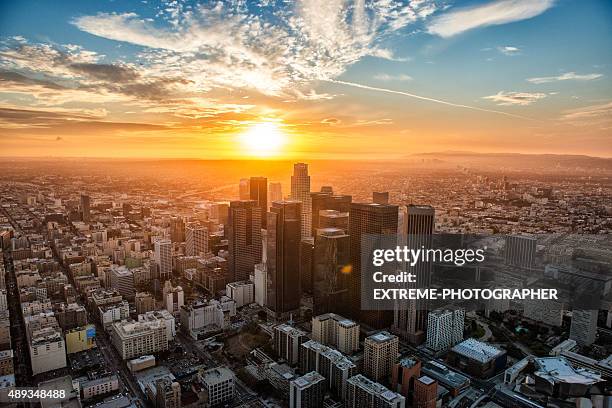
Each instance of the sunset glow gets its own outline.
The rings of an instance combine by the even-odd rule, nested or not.
[[[277,124],[273,122],[261,122],[253,125],[246,131],[240,135],[240,141],[245,152],[244,153],[248,155],[268,157],[278,155],[281,151],[281,149],[285,143],[286,136],[281,130]]]

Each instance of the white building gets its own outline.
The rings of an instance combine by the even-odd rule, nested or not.
[[[181,286],[173,287],[170,281],[166,281],[164,285],[163,292],[163,297],[166,309],[169,313],[176,314],[180,313],[180,309],[184,304],[184,292]]]
[[[595,342],[597,333],[598,310],[573,310],[572,314],[570,332],[569,338],[574,340],[581,346],[588,346]]]
[[[111,339],[113,344],[121,356],[123,360],[130,359],[144,355],[160,352],[168,349],[168,344],[167,329],[165,324],[162,320],[156,319],[152,321],[140,321],[138,322],[125,320],[120,322],[113,323],[111,331]]]
[[[312,318],[312,339],[326,345],[330,345],[336,348],[344,354],[350,354],[359,349],[359,336],[360,326],[353,321],[342,316],[332,313],[326,313]]]
[[[169,341],[173,340],[176,335],[176,330],[175,317],[166,310],[162,310],[156,311],[150,311],[143,314],[138,315],[138,322],[150,322],[159,321],[163,323],[166,328],[166,335]]]
[[[275,350],[280,357],[286,360],[288,364],[292,365],[297,364],[299,356],[299,348],[303,342],[307,341],[306,333],[299,329],[287,324],[281,324],[274,327],[274,342]]]
[[[463,309],[439,309],[432,311],[428,314],[427,337],[426,343],[428,348],[436,352],[446,350],[463,340],[465,312]]]
[[[159,238],[154,242],[155,256],[155,262],[157,266],[158,274],[160,281],[164,281],[169,279],[171,275],[172,271],[172,242],[168,239],[163,239]]]
[[[255,264],[254,273],[252,279],[254,285],[255,299],[255,303],[262,307],[265,307],[267,300],[267,271],[265,263]]]
[[[7,310],[8,306],[7,304],[7,300],[6,289],[0,289],[0,312]],[[2,273],[4,272],[0,271],[1,274],[4,274]]]
[[[310,177],[308,174],[308,165],[304,163],[294,163],[294,172],[291,178],[291,194],[290,198],[293,200],[298,200],[302,202],[301,208],[302,214],[301,221],[301,234],[302,238],[307,238],[311,236],[312,230],[311,224],[312,222],[312,204],[310,194]]]
[[[208,249],[209,233],[207,227],[196,225],[192,225],[187,227],[186,228],[186,233],[185,250],[187,256],[200,256],[208,253],[209,247]]]
[[[250,304],[254,302],[254,286],[253,282],[249,281],[241,281],[239,282],[234,282],[226,284],[226,295],[235,301],[237,308]]]
[[[99,317],[100,321],[103,325],[105,329],[109,329],[112,323],[126,319],[129,317],[129,303],[123,299],[122,301],[114,303],[105,304],[98,307]]]
[[[218,330],[225,328],[229,321],[230,317],[235,316],[236,312],[235,301],[225,296],[219,300],[201,301],[196,301],[192,304],[183,306],[180,311],[180,319],[183,329],[193,337],[197,339],[198,333],[202,332]]]
[[[207,406],[211,407],[220,405],[225,402],[232,400],[235,394],[235,377],[232,371],[224,367],[218,367],[202,371],[198,375],[201,383],[207,396]]]
[[[135,294],[134,283],[134,278],[133,274],[127,267],[123,266],[115,265],[111,266],[110,280],[110,284],[111,288],[115,289],[121,294],[124,299],[134,299]]]

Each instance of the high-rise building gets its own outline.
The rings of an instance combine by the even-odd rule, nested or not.
[[[172,270],[172,244],[170,240],[158,238],[154,243],[155,257],[155,262],[157,267],[158,277],[160,281],[169,280],[171,276]]]
[[[349,355],[355,351],[359,350],[359,332],[360,328],[358,324],[351,320],[339,315],[332,313],[327,313],[312,318],[312,339],[326,345],[330,345],[336,348],[343,353]]]
[[[187,256],[199,256],[203,254],[207,254],[209,251],[208,244],[209,236],[209,232],[207,227],[199,225],[191,225],[186,227],[185,240],[185,251]]]
[[[431,378],[427,376],[423,376],[415,380],[414,385],[413,406],[416,408],[436,408],[437,396],[437,382]]]
[[[590,346],[596,339],[597,332],[598,310],[578,310],[574,309],[572,313],[570,332],[569,338],[575,340],[580,346]]]
[[[290,408],[318,408],[323,406],[323,401],[325,394],[325,378],[320,374],[315,371],[312,371],[290,382],[289,403]]]
[[[241,179],[239,183],[239,200],[249,200],[250,198],[250,183],[249,179]]]
[[[226,285],[226,295],[235,301],[237,308],[250,304],[254,302],[254,296],[255,292],[254,283],[250,281],[240,281],[236,282],[231,282]]]
[[[348,304],[349,306],[348,290],[350,273],[346,270],[350,267],[350,240],[345,231],[337,228],[317,229],[314,247],[314,261],[312,277],[313,295],[313,314],[319,314],[331,312],[344,314],[349,313]]]
[[[186,234],[184,218],[178,217],[172,217],[170,223],[170,236],[172,242],[185,242],[185,232]]]
[[[427,339],[426,343],[428,348],[436,352],[448,350],[451,347],[463,340],[465,310],[458,308],[452,309],[439,309],[429,312],[428,316],[427,335]]]
[[[229,402],[234,398],[235,392],[235,377],[233,372],[229,369],[225,367],[217,367],[202,371],[197,375],[200,381],[206,394],[207,406],[213,407],[223,405],[224,402]]]
[[[267,308],[278,318],[286,317],[289,313],[299,310],[301,294],[299,278],[299,251],[301,239],[301,203],[297,201],[274,202],[270,211],[267,215],[268,219],[267,242],[267,277],[268,281]]]
[[[267,304],[267,272],[265,262],[260,264],[255,265],[254,270],[252,281],[254,282],[254,291],[255,303],[264,308]]]
[[[264,215],[268,212],[267,193],[267,178],[263,177],[251,177],[249,187],[250,200],[254,200],[259,208],[262,216],[261,219],[261,228],[267,228],[267,220]]]
[[[389,204],[389,192],[376,192],[376,191],[372,193],[372,195],[373,203],[378,204]]]
[[[348,381],[348,386],[347,397],[345,402],[345,406],[351,408],[405,408],[406,404],[404,397],[388,389],[383,385],[373,381],[362,375],[360,374],[351,377]]]
[[[526,235],[508,235],[505,240],[505,263],[508,265],[524,268],[531,268],[535,265],[536,245],[537,242],[535,237]]]
[[[335,228],[341,229],[345,232],[348,232],[349,222],[349,212],[342,212],[335,210],[319,210],[318,229]]]
[[[295,163],[293,174],[291,178],[291,199],[299,201],[302,203],[301,208],[302,213],[301,218],[301,235],[303,239],[312,236],[311,231],[312,214],[311,213],[310,186],[310,177],[308,174],[308,165],[304,163]]]
[[[391,377],[391,386],[393,391],[397,392],[406,397],[408,397],[414,388],[414,381],[421,376],[421,361],[412,357],[401,358],[403,359],[393,365]]]
[[[307,340],[307,336],[305,332],[290,325],[286,324],[281,324],[274,327],[273,337],[274,343],[274,349],[280,358],[286,360],[288,364],[294,365],[298,363],[299,359],[299,352],[301,344]]]
[[[382,331],[366,338],[364,344],[364,373],[370,378],[376,381],[385,380],[391,375],[392,368],[398,357],[399,345],[399,338],[385,331]]]
[[[129,269],[124,266],[112,265],[111,268],[111,276],[110,278],[111,288],[115,289],[121,294],[123,298],[129,300],[133,300],[135,295],[134,284],[134,277],[132,273]]]
[[[383,328],[388,326],[391,321],[391,315],[385,311],[361,311],[361,304],[362,291],[361,282],[362,267],[361,262],[362,240],[366,234],[393,235],[397,234],[398,216],[398,207],[394,205],[385,205],[369,203],[351,203],[349,221],[350,253],[352,269],[350,273],[349,282],[350,316],[357,320],[360,320],[369,326],[376,328]]]
[[[247,200],[245,201],[232,201],[230,204],[227,229],[229,256],[229,270],[232,281],[241,281],[246,280],[253,271],[255,265],[261,263],[262,257],[262,239],[261,230],[263,213],[254,200]]]
[[[282,184],[279,182],[270,182],[269,185],[269,190],[270,198],[269,202],[271,203],[275,201],[281,201],[283,200],[282,189]]]
[[[80,209],[83,221],[86,222],[90,221],[90,196],[86,194],[81,194],[80,197]]]
[[[184,304],[184,292],[181,286],[173,287],[171,281],[165,281],[163,289],[163,298],[165,307],[168,312],[172,314],[178,314],[181,308]]]
[[[403,338],[414,344],[422,344],[426,338],[428,302],[425,298],[401,303],[401,308],[394,309],[394,318],[393,329]],[[425,205],[409,205],[407,209],[407,231],[405,231],[406,247],[415,249],[423,247],[430,248],[432,244],[432,236],[435,225],[435,211],[433,207]],[[419,262],[410,270],[416,277],[416,283],[405,285],[421,288],[426,288],[430,287],[433,266],[431,262]]]
[[[327,225],[321,221],[322,212],[329,210],[333,210],[345,214],[347,222],[348,220],[348,214],[352,200],[352,196],[348,195],[333,195],[332,192],[321,191],[310,193],[312,210],[312,235],[314,236],[318,228],[336,227],[341,228],[343,226],[331,225]],[[348,222],[346,224],[345,233],[348,229]],[[337,222],[341,222],[343,220],[334,220]],[[331,220],[324,220],[329,222]]]
[[[306,372],[315,371],[326,378],[327,388],[332,394],[344,400],[346,396],[347,386],[347,380],[358,372],[357,364],[337,350],[322,344],[314,340],[310,340],[303,343],[300,348],[299,357],[300,362],[299,367],[301,372]]]

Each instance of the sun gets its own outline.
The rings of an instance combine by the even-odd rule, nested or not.
[[[270,156],[278,154],[285,142],[286,137],[277,123],[271,122],[262,122],[252,125],[250,128],[240,135],[240,141],[247,153],[251,155],[260,156]]]

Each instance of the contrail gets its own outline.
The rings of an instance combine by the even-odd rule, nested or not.
[[[539,121],[538,119],[531,118],[502,111],[488,109],[467,105],[454,103],[437,99],[414,94],[407,92],[376,87],[350,82],[338,80],[325,80],[329,82],[369,90],[382,92],[406,96],[418,99],[451,106],[456,107],[474,110],[502,115],[526,120]]]

